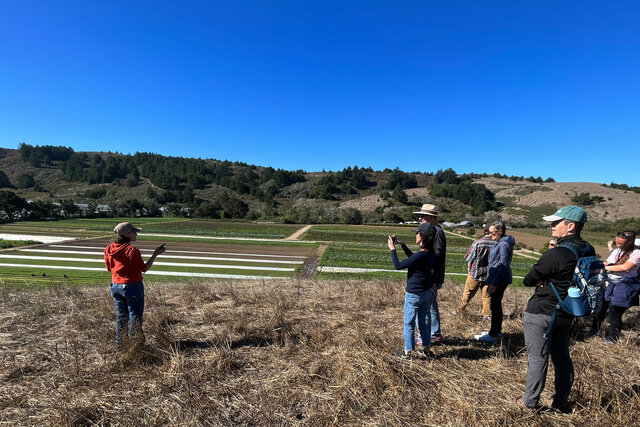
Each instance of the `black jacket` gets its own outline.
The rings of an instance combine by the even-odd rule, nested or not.
[[[442,228],[439,224],[435,224],[436,232],[434,246],[435,258],[433,272],[433,280],[435,284],[440,285],[444,284],[445,276],[446,245],[446,239],[445,234]]]
[[[551,281],[554,285],[560,296],[564,300],[568,293],[568,288],[573,284],[571,284],[577,260],[575,255],[570,249],[562,247],[556,247],[545,252],[525,277],[523,281],[525,286],[536,286],[537,283]],[[525,311],[532,314],[539,314],[552,315],[558,300],[550,285],[546,284],[541,287],[536,287],[534,294],[530,299]],[[573,243],[582,247],[590,244],[577,235],[570,235],[558,239],[558,246],[567,242]],[[567,317],[571,316],[558,309],[558,316]]]

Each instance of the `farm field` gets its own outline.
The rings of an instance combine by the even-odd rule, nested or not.
[[[411,230],[416,226],[346,226],[320,225],[313,227],[302,235],[303,239],[321,240],[330,242],[322,258],[317,276],[321,278],[346,278],[361,279],[369,277],[402,277],[406,274],[406,270],[394,272],[386,241],[388,235],[394,234],[408,245],[410,249],[415,250],[415,235]],[[467,269],[464,257],[473,239],[445,230],[447,241],[446,274],[449,279],[464,282],[467,274]],[[512,267],[515,284],[522,284],[522,278],[529,270],[535,259],[522,256],[515,254],[512,261]],[[400,249],[398,253],[401,260],[405,257],[404,253]]]
[[[182,277],[190,280],[218,278],[256,279],[292,277],[302,274],[324,280],[349,279],[403,278],[407,271],[394,271],[386,243],[387,236],[393,233],[415,250],[413,226],[373,226],[313,225],[296,240],[284,239],[303,227],[298,225],[266,224],[168,218],[114,218],[110,219],[80,219],[43,222],[21,222],[0,225],[0,235],[27,233],[30,238],[52,236],[53,241],[33,248],[11,248],[0,251],[0,279],[11,282],[44,284],[59,281],[70,283],[103,283],[110,280],[102,261],[102,251],[113,237],[111,230],[116,223],[130,220],[142,229],[136,244],[141,250],[145,259],[152,253],[153,248],[167,242],[167,253],[159,258],[152,269],[146,274],[147,280],[164,281]],[[463,283],[467,272],[464,256],[473,238],[445,230],[447,238],[447,278]],[[528,257],[515,254],[512,263],[515,285],[519,283],[535,261],[535,257]],[[323,250],[318,252],[321,241]]]
[[[167,242],[167,252],[157,259],[152,269],[144,275],[147,281],[188,280],[202,280],[218,278],[259,280],[290,277],[306,273],[306,265],[313,264],[317,244],[311,242],[285,241],[273,237],[285,237],[296,230],[298,226],[263,225],[181,220],[145,219],[137,218],[131,221],[143,229],[135,245],[140,249],[145,260],[150,256],[154,248]],[[115,224],[127,220],[126,218],[89,220],[72,220],[49,222],[30,222],[7,224],[1,228],[0,232],[25,233],[32,237],[46,240],[48,233],[57,236],[51,243],[6,249],[0,252],[0,280],[6,283],[30,284],[38,286],[54,283],[73,283],[77,284],[108,283],[111,275],[104,268],[103,253],[104,248],[113,238],[112,229]],[[143,232],[149,229],[160,233]],[[85,238],[75,240],[78,235]]]
[[[85,238],[106,235],[111,236],[114,225],[120,222],[131,221],[145,233],[159,233],[201,235],[223,237],[270,238],[281,239],[296,231],[301,226],[293,225],[252,223],[211,220],[204,220],[166,217],[162,218],[109,218],[75,219],[51,221],[24,221],[5,224],[0,224],[0,234],[5,233],[52,235],[67,236],[77,238]]]

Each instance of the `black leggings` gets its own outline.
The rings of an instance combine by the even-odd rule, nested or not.
[[[615,306],[611,305],[609,312],[609,319],[610,325],[609,332],[607,336],[610,340],[616,340],[619,338],[623,325],[622,319],[623,315],[628,308],[626,307]]]
[[[602,304],[597,312],[595,312],[593,316],[592,329],[599,333],[603,321],[606,317],[610,302],[602,300]]]
[[[499,286],[491,296],[490,308],[491,310],[491,328],[488,334],[493,337],[497,337],[502,331],[503,314],[502,301],[507,286]]]

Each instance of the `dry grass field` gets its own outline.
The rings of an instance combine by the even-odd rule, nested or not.
[[[114,309],[107,287],[54,286],[43,291],[0,287],[0,425],[361,425],[584,426],[637,425],[640,411],[640,369],[637,308],[627,315],[624,339],[613,348],[601,345],[602,338],[583,339],[583,326],[577,326],[572,351],[576,373],[569,414],[537,414],[521,409],[515,401],[523,392],[526,364],[521,317],[530,290],[513,288],[506,293],[503,346],[484,346],[473,341],[473,334],[489,327],[479,316],[479,300],[474,300],[466,317],[450,316],[463,286],[449,281],[440,293],[444,341],[434,347],[435,361],[403,361],[393,355],[402,345],[403,281],[302,281],[287,279],[255,283],[222,281],[207,283],[147,283],[146,290],[145,332],[148,340],[142,349],[126,344],[118,352],[113,339]],[[553,389],[553,375],[551,371],[542,400],[548,403]]]

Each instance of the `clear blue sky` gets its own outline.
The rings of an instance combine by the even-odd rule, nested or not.
[[[640,186],[640,1],[515,1],[511,0],[423,1],[276,1],[64,1],[3,0],[0,4],[0,147],[15,148],[21,143],[70,146],[79,151],[155,152],[166,155],[224,159],[287,169],[336,170],[355,165],[377,169],[398,167],[406,171],[434,171],[451,167],[459,172],[482,172],[553,177],[559,181],[617,182]]]

